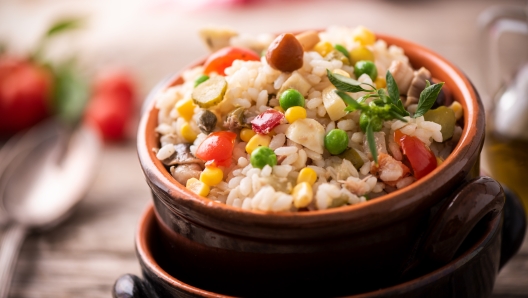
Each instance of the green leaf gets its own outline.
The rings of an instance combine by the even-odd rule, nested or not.
[[[388,93],[389,96],[394,104],[395,104],[399,101],[400,101],[399,90],[394,78],[389,70],[387,70],[386,75],[386,85]]]
[[[401,101],[399,101],[395,104],[391,104],[391,109],[396,112],[403,117],[405,116],[409,116],[409,112],[403,107],[403,105]]]
[[[400,113],[400,115],[407,116],[409,115],[408,111],[405,109],[399,95],[399,90],[397,84],[394,79],[394,78],[388,69],[386,75],[386,80],[387,88],[389,96],[392,101],[392,102],[398,109]]]
[[[404,122],[408,122],[407,119],[406,119],[403,117],[397,112],[393,110],[389,111],[390,115],[394,118],[395,118]]]
[[[50,37],[59,33],[60,33],[74,29],[81,28],[83,21],[77,18],[72,18],[74,19],[67,19],[61,20],[55,23],[50,27],[46,33],[46,37]]]
[[[377,106],[382,107],[386,105],[384,101],[381,99],[376,99],[378,100],[374,100],[370,103],[372,103]]]
[[[89,97],[89,87],[86,81],[80,77],[70,64],[66,64],[55,70],[55,81],[54,106],[58,116],[65,121],[71,124],[75,124],[80,120]]]
[[[344,110],[344,111],[349,112],[353,112],[360,109],[353,108],[355,107],[349,105],[350,106],[347,106]]]
[[[345,76],[339,74],[335,74],[331,72],[327,68],[327,76],[332,84],[339,90],[347,92],[370,92],[373,90],[367,90],[363,88],[359,85],[363,84],[360,82]]]
[[[369,120],[366,130],[367,141],[368,143],[369,149],[372,155],[374,162],[375,160],[376,165],[378,164],[378,160],[376,144],[375,142],[373,130],[371,121]]]
[[[369,98],[376,98],[380,97],[376,94],[364,94],[366,95],[362,96],[359,98],[357,100],[358,103],[362,104]]]
[[[409,116],[410,115],[408,111],[407,111],[403,105],[402,101],[400,100],[399,99],[396,105],[395,105],[398,109],[399,110],[401,115],[405,116]]]
[[[335,90],[335,92],[347,105],[351,107],[355,110],[362,110],[363,108],[363,106],[345,92],[339,90]]]
[[[344,56],[350,59],[350,55],[347,49],[343,46],[339,44],[337,44],[333,47],[338,51],[341,52]]]
[[[413,117],[416,118],[424,115],[432,106],[435,102],[437,97],[441,90],[443,86],[444,82],[436,84],[430,85],[429,81],[426,81],[426,85],[429,85],[421,92],[419,100],[417,109]]]
[[[384,89],[378,89],[377,92],[378,96],[381,98],[384,103],[388,104],[392,102],[390,97],[386,94]]]
[[[46,34],[42,36],[40,40],[36,46],[34,52],[30,55],[33,60],[42,62],[45,59],[43,54],[48,46],[48,44],[53,37],[61,33],[75,29],[79,28],[82,24],[82,20],[77,18],[67,19],[61,20],[51,25],[51,27],[47,30]]]

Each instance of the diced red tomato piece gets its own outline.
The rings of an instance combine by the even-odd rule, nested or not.
[[[252,50],[238,47],[226,47],[217,51],[209,56],[204,65],[204,74],[208,75],[213,72],[215,72],[221,75],[225,75],[224,70],[228,67],[232,65],[235,60],[254,61],[260,61],[260,56]]]
[[[406,135],[404,134],[400,139],[401,146],[403,153],[409,161],[413,169],[414,175],[417,180],[423,177],[432,171],[436,168],[437,164],[436,158],[434,154],[421,140],[413,136]]]
[[[251,122],[253,131],[259,134],[267,134],[275,127],[284,122],[285,117],[283,113],[273,109],[269,109],[255,117]]]
[[[196,151],[196,156],[204,161],[216,164],[218,166],[223,166],[228,167],[231,163],[232,154],[234,146],[234,142],[237,136],[235,133],[227,131],[212,132],[198,147]]]

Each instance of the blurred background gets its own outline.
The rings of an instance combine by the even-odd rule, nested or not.
[[[135,151],[135,133],[141,105],[148,92],[161,80],[208,53],[198,34],[200,28],[210,25],[229,27],[243,34],[292,31],[322,28],[332,25],[365,26],[373,31],[398,36],[430,48],[458,66],[476,86],[487,108],[492,107],[492,99],[502,86],[512,81],[519,68],[528,59],[528,39],[519,33],[506,33],[500,38],[499,62],[492,65],[488,45],[478,24],[483,22],[482,12],[495,6],[507,6],[521,12],[527,9],[528,1],[455,0],[331,1],[301,0],[127,0],[0,0],[0,47],[8,56],[25,57],[35,52],[48,29],[59,20],[71,19],[80,20],[79,28],[59,34],[48,43],[41,59],[52,65],[61,65],[74,61],[71,68],[87,88],[87,102],[95,101],[99,84],[110,84],[100,77],[110,76],[130,90],[130,108],[123,120],[123,130],[106,139],[100,157],[100,166],[86,196],[80,203],[73,216],[54,229],[29,235],[22,248],[9,297],[109,297],[112,284],[123,273],[140,273],[134,250],[134,235],[138,218],[150,199],[150,193],[138,163]],[[500,274],[495,287],[495,297],[528,297],[525,283],[528,272],[528,246],[526,240],[520,253]],[[490,169],[484,160],[484,170]]]

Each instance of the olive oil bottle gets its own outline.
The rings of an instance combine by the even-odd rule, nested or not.
[[[518,194],[522,201],[526,212],[528,215],[528,140],[520,139],[514,139],[499,134],[495,132],[489,131],[486,136],[484,148],[484,157],[492,177]]]

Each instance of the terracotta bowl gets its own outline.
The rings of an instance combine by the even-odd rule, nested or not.
[[[490,297],[498,268],[503,264],[517,251],[523,238],[525,229],[525,218],[520,201],[513,195],[507,197],[504,212],[491,214],[478,223],[462,244],[452,261],[442,267],[434,269],[427,273],[392,286],[353,296],[354,297],[452,297],[455,293],[457,297]],[[170,275],[167,270],[167,256],[163,252],[160,237],[160,228],[153,209],[150,204],[140,218],[136,235],[136,250],[143,274],[143,279],[131,274],[126,274],[120,277],[114,285],[113,296],[134,298],[147,297],[153,298],[160,297],[228,297],[228,292],[221,293],[208,290],[209,274],[203,273],[202,282],[194,283],[186,276],[186,272],[180,268],[173,268]],[[263,296],[270,292],[257,288],[246,296]],[[501,239],[501,230],[503,235],[511,235]],[[347,285],[352,286],[354,281],[349,281]],[[229,292],[236,294],[236,289]]]
[[[164,249],[174,267],[183,268],[190,279],[200,278],[205,274],[211,276],[213,289],[236,286],[245,288],[264,287],[296,292],[301,287],[310,294],[314,289],[335,289],[335,295],[349,294],[350,286],[340,287],[346,282],[354,281],[354,290],[360,292],[388,285],[412,267],[420,267],[414,263],[412,253],[419,239],[428,238],[427,264],[444,264],[450,261],[460,244],[478,221],[489,213],[501,212],[503,199],[500,193],[494,194],[492,198],[474,206],[460,206],[461,220],[454,219],[435,231],[435,236],[426,233],[438,204],[463,184],[478,175],[478,161],[484,138],[484,111],[477,93],[470,82],[460,70],[434,52],[416,44],[394,37],[378,34],[387,44],[402,47],[414,68],[425,67],[439,80],[445,82],[455,100],[464,107],[464,128],[460,141],[449,157],[431,173],[410,186],[387,195],[361,204],[313,212],[285,213],[270,213],[244,210],[211,201],[193,194],[175,180],[156,157],[152,149],[160,146],[155,132],[158,111],[153,102],[149,103],[139,125],[137,145],[140,163],[151,190]],[[471,187],[472,197],[487,192],[487,187]],[[178,73],[166,86],[182,84],[182,76]],[[189,67],[203,63],[203,59]]]

